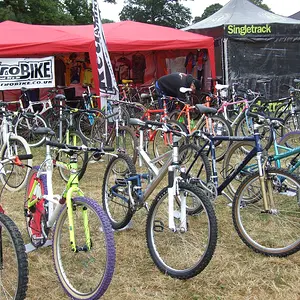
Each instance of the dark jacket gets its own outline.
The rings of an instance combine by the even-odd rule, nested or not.
[[[157,80],[157,84],[158,84],[160,90],[160,94],[167,96],[170,96],[184,99],[184,95],[178,90],[182,87],[184,87],[189,88],[195,79],[192,75],[178,72],[179,73],[173,73],[166,75],[163,76]]]

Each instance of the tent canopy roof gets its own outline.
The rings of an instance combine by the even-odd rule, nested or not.
[[[281,16],[267,11],[255,5],[247,0],[231,0],[226,4],[218,11],[212,15],[205,19],[199,22],[189,26],[182,30],[193,30],[210,28],[219,27],[226,25],[235,25],[270,24],[274,23],[287,24],[300,24],[300,21],[290,18]]]
[[[5,21],[0,24],[0,56],[4,57],[13,56],[70,52],[82,52],[89,51],[91,44],[94,44],[94,32],[93,25],[56,26],[50,25],[32,25],[9,21]],[[149,24],[130,21],[125,21],[121,22],[103,24],[108,50],[112,52],[146,51],[165,50],[190,49],[213,48],[214,44],[213,38],[176,29]]]

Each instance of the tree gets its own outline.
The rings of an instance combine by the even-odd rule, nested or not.
[[[267,6],[268,5],[261,3],[264,1],[262,0],[250,0],[251,2],[259,7],[260,7],[265,10],[270,11],[272,10]]]
[[[0,0],[0,21],[7,20],[11,20],[25,23],[38,24],[53,24],[57,25],[70,24],[88,24],[92,23],[92,12],[91,3],[88,4],[88,1],[74,0]]]
[[[103,18],[105,19],[101,19],[102,24],[109,23],[114,23],[115,21],[108,19],[107,19]]]
[[[92,17],[92,3],[87,1],[77,0],[69,0],[65,1],[65,7],[68,13],[74,18],[75,24],[91,24],[93,20]]]
[[[224,6],[220,5],[222,4],[216,3],[211,5],[206,8],[201,16],[202,17],[195,17],[195,20],[194,18],[193,23],[195,23],[207,18],[208,17],[215,13]]]
[[[145,23],[149,23],[164,26],[176,28],[182,28],[188,26],[191,19],[191,13],[190,9],[183,6],[178,1],[158,0],[127,0],[125,5],[122,10],[120,14],[120,20],[130,20]]]
[[[202,17],[196,16],[192,22],[193,24],[198,22],[212,15],[222,8],[223,6],[218,3],[210,5],[206,8],[201,16]],[[267,6],[268,5],[262,3],[263,0],[248,0],[257,6],[265,10],[270,11],[272,10]]]

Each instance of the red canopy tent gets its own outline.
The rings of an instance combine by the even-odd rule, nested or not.
[[[32,25],[9,21],[0,23],[0,57],[29,57],[47,55],[52,55],[58,53],[83,52],[89,52],[93,70],[94,78],[97,78],[96,52],[95,49],[93,25],[56,26],[48,25]],[[210,63],[211,76],[215,78],[214,42],[213,38],[166,27],[130,21],[125,21],[121,22],[103,24],[104,32],[109,53],[120,52],[150,51],[155,52],[161,57],[173,57],[179,54],[186,53],[193,49],[207,49]],[[97,92],[99,90],[97,84],[97,80],[95,80]]]

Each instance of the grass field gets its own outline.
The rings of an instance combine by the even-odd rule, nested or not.
[[[145,232],[146,210],[139,210],[133,218],[134,227],[129,230],[115,233],[117,260],[115,272],[111,285],[102,299],[109,300],[177,300],[260,299],[287,299],[296,300],[300,299],[300,252],[286,258],[269,258],[253,252],[240,240],[232,225],[231,214],[231,208],[224,197],[218,197],[215,207],[218,220],[219,234],[218,243],[214,257],[206,269],[195,278],[184,281],[173,279],[161,273],[152,262],[146,246]],[[51,246],[28,254],[29,266],[30,271],[27,298],[31,300],[46,299],[56,300],[67,299],[58,280],[53,267]],[[24,241],[28,242],[23,213],[23,204],[25,191],[14,193],[4,191],[1,197],[1,203],[9,216],[17,223],[23,235]],[[101,203],[101,197],[102,177],[106,166],[105,162],[91,163],[80,184],[86,195],[95,199]],[[54,176],[55,186],[59,191],[62,182],[57,171]],[[151,199],[155,196],[156,192],[154,192]]]

